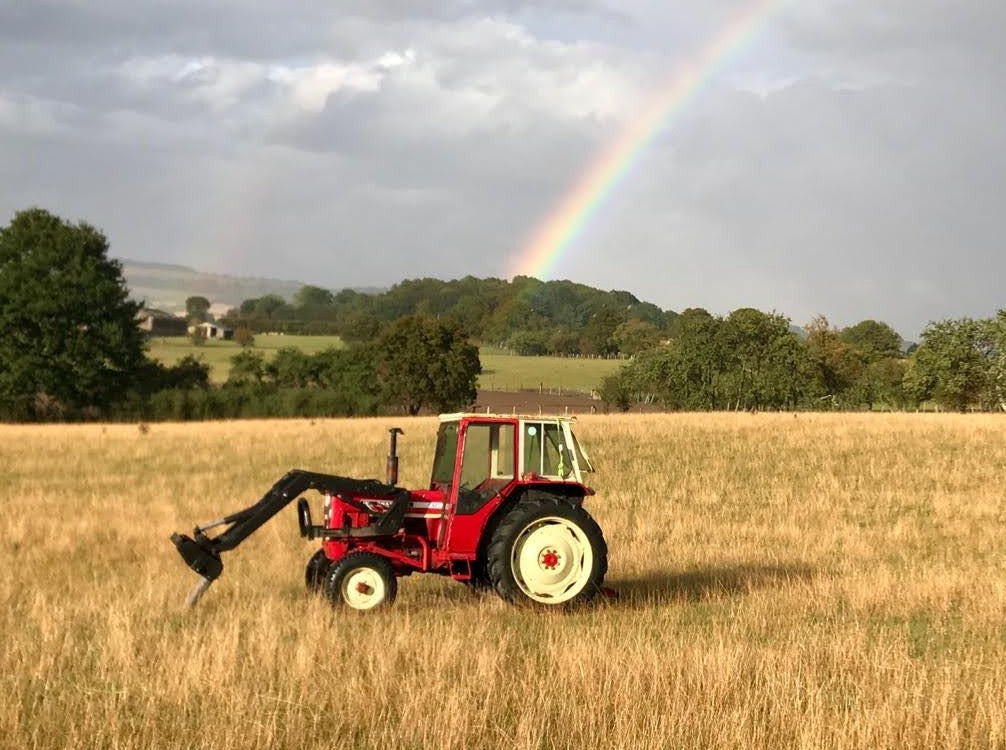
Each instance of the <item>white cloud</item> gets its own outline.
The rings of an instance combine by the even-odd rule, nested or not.
[[[318,64],[296,68],[277,66],[271,69],[268,74],[268,79],[289,89],[292,100],[301,109],[314,114],[322,111],[330,95],[341,92],[374,92],[378,90],[383,76],[380,63],[371,66],[330,61],[325,61]]]
[[[700,4],[661,0],[524,2],[520,0],[407,2],[380,0],[346,9],[316,0],[275,3],[179,0],[144,7],[116,0],[88,4],[51,0],[0,9],[0,218],[28,205],[43,205],[103,226],[120,254],[253,274],[294,276],[336,285],[393,283],[399,275],[496,275],[601,150],[669,78],[688,50],[699,49],[746,0]],[[666,307],[702,305],[723,313],[744,304],[779,310],[802,322],[818,311],[843,324],[878,316],[911,336],[931,317],[990,314],[1002,298],[994,282],[1006,273],[999,242],[1006,225],[997,201],[1006,190],[1006,54],[1000,40],[1006,4],[988,1],[823,0],[789,5],[651,144],[557,264],[557,273],[587,283],[625,288]]]

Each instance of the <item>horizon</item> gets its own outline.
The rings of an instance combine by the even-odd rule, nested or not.
[[[460,280],[465,277],[452,278],[420,277],[408,279],[401,279],[389,285],[364,287],[324,286],[318,283],[309,283],[294,279],[287,279],[204,272],[190,266],[116,257],[124,266],[128,263],[157,267],[174,268],[201,275],[229,278],[240,280],[270,282],[282,284],[319,287],[335,293],[348,288],[363,294],[383,294],[399,283],[427,278],[448,283]],[[878,318],[863,317],[840,325],[825,313],[816,313],[824,316],[832,326],[838,329],[848,328],[866,320],[873,320],[890,325],[906,344],[914,344],[918,342],[923,326],[913,335],[907,335],[888,322]],[[605,289],[572,279],[541,279],[520,275],[529,278],[533,278],[541,283],[556,282],[566,282],[580,285],[606,292],[627,292],[643,303],[657,304],[642,297],[631,289]],[[792,327],[804,332],[811,320],[798,322],[783,311],[755,308],[763,312],[782,315],[789,320]],[[694,306],[705,310],[714,316],[725,317],[734,311],[752,306],[742,305],[725,310],[712,310],[700,305]],[[211,299],[212,304],[226,304],[233,308],[239,306],[244,300],[218,302]],[[689,308],[660,307],[661,311],[679,313]],[[496,279],[512,283],[513,279],[487,276],[476,279]],[[184,309],[184,301],[174,304],[175,309]],[[279,294],[288,302],[292,302],[292,297]],[[994,312],[989,317],[995,316]]]

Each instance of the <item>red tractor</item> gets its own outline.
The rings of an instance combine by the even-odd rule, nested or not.
[[[409,491],[398,487],[397,428],[391,430],[386,483],[295,470],[287,473],[255,505],[195,529],[192,537],[175,533],[171,537],[183,559],[202,578],[188,599],[193,605],[223,570],[220,553],[231,550],[296,498],[301,536],[322,541],[306,568],[306,584],[310,591],[322,592],[334,604],[365,611],[387,605],[395,600],[398,578],[417,572],[439,573],[474,586],[492,587],[505,601],[565,605],[587,601],[599,591],[607,568],[607,547],[599,526],[583,507],[583,500],[595,492],[583,483],[582,475],[594,470],[572,431],[572,418],[454,414],[441,416],[429,489]],[[312,489],[323,496],[323,523],[315,525],[308,500],[298,495]],[[213,538],[205,532],[220,526],[227,527]]]

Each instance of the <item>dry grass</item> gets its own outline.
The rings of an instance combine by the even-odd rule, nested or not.
[[[302,568],[313,547],[298,537],[291,508],[227,557],[225,574],[194,611],[181,606],[195,576],[179,561],[167,535],[247,504],[292,466],[372,477],[382,470],[388,420],[258,422],[137,426],[0,427],[0,596],[0,745],[12,748],[583,748],[600,747],[807,748],[1006,747],[1006,420],[992,416],[837,416],[743,415],[584,417],[579,430],[600,468],[591,509],[605,530],[611,551],[610,583],[622,598],[568,614],[518,610],[431,575],[405,579],[393,609],[370,615],[334,611],[302,591]],[[434,421],[403,419],[403,483],[426,482]]]

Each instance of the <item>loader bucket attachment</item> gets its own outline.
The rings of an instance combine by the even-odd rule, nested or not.
[[[361,480],[300,470],[292,470],[278,480],[262,498],[252,505],[225,517],[194,528],[193,536],[177,533],[172,534],[171,539],[187,566],[202,577],[188,598],[189,606],[194,605],[211,584],[221,575],[223,568],[221,553],[232,550],[297,497],[302,491],[315,490],[328,494],[345,493],[351,496],[372,497],[393,500],[392,505],[374,525],[349,529],[326,529],[312,524],[306,500],[298,506],[298,518],[302,535],[308,538],[329,537],[373,537],[393,535],[401,528],[410,497],[408,492],[392,485],[372,480]],[[221,532],[211,537],[205,532],[218,527],[224,528]]]
[[[219,577],[223,569],[223,564],[218,554],[202,546],[195,540],[186,535],[174,533],[171,538],[183,560],[192,570],[204,578],[212,581]]]

